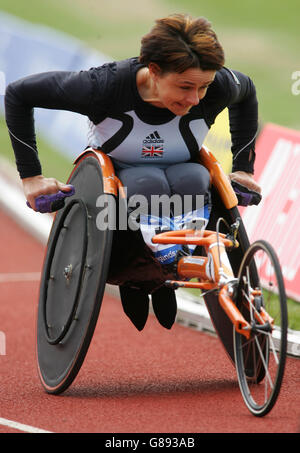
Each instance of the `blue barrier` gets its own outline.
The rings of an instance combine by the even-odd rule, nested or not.
[[[0,94],[1,98],[0,111],[4,115],[4,105],[3,101],[4,85],[25,76],[36,73],[57,70],[77,71],[102,65],[103,63],[113,60],[107,56],[84,46],[82,42],[70,36],[47,27],[30,23],[0,11]],[[87,118],[75,113],[62,111],[56,111],[45,109],[35,109],[35,122],[37,132],[42,134],[57,150],[67,155],[72,159],[79,154],[86,145],[87,125]]]

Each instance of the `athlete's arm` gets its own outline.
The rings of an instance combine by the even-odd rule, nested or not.
[[[255,86],[250,78],[239,72],[235,71],[231,71],[232,79],[229,75],[229,79],[232,92],[232,98],[228,107],[229,115],[230,132],[231,132],[233,158],[232,173],[229,175],[230,179],[236,181],[245,186],[249,189],[261,193],[261,189],[254,178],[255,146],[255,141],[258,129],[258,105]]]
[[[17,166],[21,179],[41,174],[41,167],[38,156],[35,133],[34,120],[34,108],[38,107],[50,109],[65,110],[86,114],[89,114],[89,107],[92,103],[93,85],[88,71],[78,72],[80,73],[68,72],[52,72],[33,75],[19,80],[8,85],[5,97],[5,115],[16,160]]]
[[[261,193],[261,188],[257,183],[254,178],[252,173],[248,173],[243,171],[236,170],[238,171],[233,172],[229,174],[229,178],[231,181],[235,181],[246,187],[250,190],[260,193]]]
[[[23,178],[22,180],[24,195],[30,206],[34,210],[36,210],[36,204],[35,202],[38,197],[42,195],[47,195],[54,194],[60,191],[65,192],[70,192],[72,189],[72,187],[63,183],[59,181],[54,178],[46,178],[42,175],[38,175],[33,177]]]
[[[253,173],[253,166],[255,158],[255,140],[258,128],[258,104],[256,94],[256,90],[254,85],[250,78],[241,73],[234,71],[234,75],[237,77],[238,85],[234,87],[236,94],[233,94],[234,98],[228,108],[229,114],[230,131],[232,138],[233,170],[242,170]]]
[[[255,156],[255,140],[258,128],[258,106],[255,87],[250,78],[243,74],[224,67],[219,71],[217,71],[215,79],[208,89],[206,96],[201,102],[206,121],[209,127],[213,124],[218,114],[227,107],[229,112],[229,121],[232,145],[231,149],[233,157],[232,172],[229,177],[252,190],[261,191],[253,177]]]
[[[34,107],[61,110],[66,110],[83,114],[93,119],[93,111],[101,112],[101,103],[95,109],[95,104],[101,100],[101,85],[97,79],[96,70],[75,72],[52,72],[33,75],[19,80],[8,85],[5,97],[5,114],[17,166],[23,185],[24,193],[28,202],[35,209],[34,199],[38,196],[56,193],[60,190],[69,191],[70,187],[58,181],[54,178],[45,178],[42,174],[42,169],[37,150],[34,122]]]

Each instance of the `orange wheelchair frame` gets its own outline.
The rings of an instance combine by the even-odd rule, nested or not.
[[[152,243],[189,245],[204,246],[207,257],[194,256],[181,258],[177,265],[177,274],[187,281],[167,281],[166,285],[173,287],[194,288],[201,290],[207,290],[220,289],[219,298],[220,304],[237,331],[249,339],[251,335],[251,327],[240,312],[232,300],[232,290],[231,286],[236,280],[230,267],[222,262],[220,248],[225,249],[239,246],[238,241],[227,238],[224,234],[207,230],[200,233],[196,230],[187,230],[164,232],[152,237]],[[211,184],[215,186],[224,204],[225,208],[230,209],[237,205],[238,201],[230,183],[220,164],[210,151],[204,146],[200,149],[198,161],[208,169],[210,174]],[[100,151],[90,148],[83,153],[94,152],[98,159],[102,169],[104,185],[104,193],[124,197],[123,186],[120,180],[116,177],[112,163],[109,157]],[[273,320],[263,309],[257,321],[263,325],[268,322],[273,325]],[[261,295],[260,290],[253,291],[252,297]],[[207,268],[209,264],[211,269],[208,276]],[[189,281],[196,278],[199,282]]]
[[[256,416],[262,416],[268,413],[276,402],[280,389],[284,371],[287,343],[287,318],[284,285],[278,258],[270,245],[262,240],[250,245],[245,231],[242,250],[239,241],[241,224],[235,214],[229,218],[235,222],[231,225],[222,218],[228,229],[228,235],[221,232],[217,223],[216,231],[192,229],[163,232],[152,237],[152,243],[193,245],[205,251],[206,256],[191,255],[179,257],[176,266],[176,279],[163,281],[165,285],[174,288],[194,288],[204,291],[204,298],[215,329],[228,354],[236,366],[240,389],[248,409]],[[59,393],[65,390],[75,378],[85,357],[97,320],[107,279],[112,242],[112,231],[98,232],[94,221],[97,214],[96,192],[93,188],[99,186],[103,194],[124,198],[125,194],[122,183],[115,174],[112,162],[108,156],[99,150],[88,148],[75,160],[75,166],[68,181],[77,184],[77,198],[68,202],[64,210],[58,213],[51,232],[41,280],[37,341],[39,374],[44,387],[48,393]],[[272,336],[279,331],[272,315],[267,312],[264,302],[264,293],[259,281],[254,255],[261,251],[265,252],[275,270],[279,296],[280,329],[279,354]],[[216,190],[224,210],[232,213],[238,204],[238,199],[220,164],[206,147],[199,149],[199,162],[209,170],[212,187]],[[56,300],[70,293],[70,279],[74,279],[76,296],[70,308],[65,308],[65,313],[60,313],[61,307]],[[85,195],[85,181],[81,174],[88,165],[92,170],[90,200]],[[57,279],[51,275],[52,264],[64,256],[61,265],[66,282],[58,270]],[[74,257],[72,231],[77,228],[79,232],[78,257]],[[62,324],[62,334],[57,327],[57,337],[51,337],[51,317]],[[251,384],[258,386],[261,381],[265,382],[257,401]],[[241,253],[237,259],[228,260],[227,251],[233,252],[240,249]],[[73,274],[66,272],[64,252],[70,262],[68,269],[74,269]],[[81,298],[82,285],[88,294]],[[275,370],[271,369],[272,356],[274,356]],[[56,372],[55,367],[61,363],[60,371]],[[96,294],[92,294],[94,285],[97,289]],[[82,329],[76,328],[82,320]],[[65,353],[62,345],[65,341],[66,345]],[[88,283],[89,279],[93,279],[93,285]],[[63,318],[67,318],[67,328]],[[233,270],[231,265],[235,261]]]

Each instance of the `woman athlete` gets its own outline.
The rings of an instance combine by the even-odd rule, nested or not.
[[[224,52],[209,22],[204,18],[193,18],[188,15],[175,14],[158,20],[150,32],[142,38],[139,57],[111,63],[79,72],[56,71],[32,75],[9,84],[5,96],[5,108],[6,120],[25,196],[32,208],[36,210],[35,199],[41,195],[53,194],[59,191],[69,191],[71,187],[53,178],[47,178],[43,176],[36,146],[33,111],[35,107],[72,111],[87,116],[89,121],[88,146],[99,149],[108,154],[113,162],[116,173],[126,188],[128,198],[142,194],[148,201],[154,195],[203,195],[208,214],[210,207],[210,181],[208,171],[197,162],[197,154],[211,126],[220,112],[228,106],[233,158],[232,172],[228,177],[257,192],[261,191],[254,179],[255,141],[258,125],[258,114],[256,92],[253,82],[244,74],[224,67]]]

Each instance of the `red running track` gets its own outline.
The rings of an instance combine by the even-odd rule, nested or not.
[[[56,433],[290,433],[300,432],[300,359],[288,358],[284,383],[279,399],[274,409],[265,418],[257,418],[250,414],[244,404],[239,390],[234,368],[225,354],[219,340],[213,336],[176,325],[169,331],[160,326],[154,316],[150,315],[146,327],[139,333],[126,317],[118,300],[108,296],[104,299],[95,333],[87,356],[78,376],[70,388],[60,396],[47,395],[41,387],[37,373],[35,354],[35,321],[39,286],[38,275],[41,269],[45,248],[0,211],[0,329],[6,336],[6,355],[0,355],[0,433],[22,432],[14,427],[8,427],[5,419]],[[32,280],[23,281],[26,276]]]

